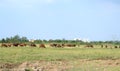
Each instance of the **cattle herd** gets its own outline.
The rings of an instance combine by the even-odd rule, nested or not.
[[[2,42],[1,47],[28,47],[26,46],[31,47],[37,47],[37,45],[33,43],[28,44],[24,43],[3,43]],[[43,44],[39,44],[39,47],[41,48],[45,48],[47,47]]]
[[[29,44],[23,43],[1,43],[0,47],[37,47],[42,48],[51,47],[58,48],[71,47],[81,47],[75,44],[62,44],[54,43],[50,43],[49,46],[45,45],[46,44],[42,44],[28,43]],[[102,48],[120,48],[120,45],[111,46],[109,45],[98,45]],[[84,45],[84,48],[95,48],[95,46],[91,44],[88,44]]]
[[[52,47],[63,47],[61,48],[66,47],[76,47],[76,45],[74,44],[58,44],[54,43],[49,45]]]
[[[1,47],[33,47],[46,48],[46,45],[45,44],[41,44],[29,43],[30,44],[22,43],[3,43],[2,42]],[[76,47],[76,45],[74,44],[61,44],[53,43],[48,45],[51,47],[59,48],[68,47]]]
[[[34,43],[28,43],[30,44],[22,43],[3,43],[2,42],[1,47],[38,47],[39,45],[39,48],[46,48],[46,45],[44,44],[40,44],[38,45]],[[66,47],[76,47],[76,45],[74,44],[59,44],[53,43],[48,45],[51,47],[61,48]]]

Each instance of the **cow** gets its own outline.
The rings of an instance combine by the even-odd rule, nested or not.
[[[3,43],[2,42],[1,47],[11,47],[11,44],[9,43]]]
[[[114,48],[119,48],[116,46],[114,46]]]
[[[40,43],[39,48],[45,48],[47,47],[43,44],[41,44]]]
[[[105,44],[105,48],[108,48],[107,44],[106,46]]]
[[[51,47],[57,47],[57,44],[53,43],[54,44],[50,44]]]
[[[10,43],[7,44],[9,48],[10,47],[13,45]]]
[[[63,48],[65,45],[65,44],[61,44]]]
[[[14,48],[15,47],[18,47],[19,45],[19,43],[13,43]]]
[[[9,46],[5,43],[3,43],[2,42],[1,47],[7,47]]]
[[[89,44],[84,47],[86,48],[93,48],[95,47],[91,44]]]
[[[89,45],[89,47],[93,48],[94,46],[93,45]]]
[[[28,44],[22,43],[20,44],[19,45],[19,46],[24,47]]]
[[[29,45],[32,47],[36,47],[36,44],[32,43]]]
[[[76,45],[74,44],[67,44],[64,46],[69,47],[76,47]]]
[[[61,44],[57,44],[56,48],[57,47],[59,48],[63,46]]]
[[[49,45],[52,47],[58,47],[59,48],[64,46],[62,44],[58,44],[54,43]]]

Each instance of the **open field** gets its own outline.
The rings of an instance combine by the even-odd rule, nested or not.
[[[0,70],[4,69],[2,70],[6,71],[4,70],[13,71],[17,71],[22,69],[22,71],[26,71],[28,70],[35,71],[35,69],[39,69],[39,71],[120,71],[120,67],[119,69],[120,63],[120,50],[118,47],[117,49],[113,48],[112,49],[110,48],[82,48],[78,47],[70,48],[54,48],[50,47],[43,49],[45,48],[40,48],[36,47],[32,48],[33,47],[14,47],[6,48],[2,47],[1,49],[0,47]]]

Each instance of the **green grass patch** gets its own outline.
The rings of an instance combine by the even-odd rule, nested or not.
[[[0,62],[6,63],[10,62],[8,63],[20,63],[26,61],[44,60],[50,61],[61,60],[69,60],[84,59],[88,59],[92,60],[99,59],[120,59],[120,49],[107,49],[103,48],[105,49],[99,48],[48,48],[44,49],[40,48],[35,47],[37,48],[23,47],[13,47],[9,48],[0,48]]]

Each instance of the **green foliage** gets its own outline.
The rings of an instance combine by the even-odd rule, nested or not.
[[[3,43],[20,43],[26,42],[30,41],[26,38],[28,37],[21,37],[18,35],[14,35],[16,36],[4,38],[0,41]]]
[[[25,71],[33,71],[30,69],[25,69]]]
[[[64,44],[62,43],[71,44],[75,44],[79,45],[88,44],[98,45],[107,44],[120,45],[120,41],[94,41],[88,42],[84,42],[81,40],[70,40],[62,39],[58,39],[52,40],[54,39],[47,40],[43,39],[45,40],[38,39],[33,42],[39,44],[42,43],[57,43]],[[14,35],[16,36],[4,38],[0,40],[1,43],[21,43],[28,42],[30,41],[26,38],[28,37],[21,37],[18,35]]]
[[[4,38],[0,41],[3,43],[7,42],[6,41]]]
[[[43,43],[43,41],[39,39],[38,39],[33,42],[38,44],[39,43]]]

